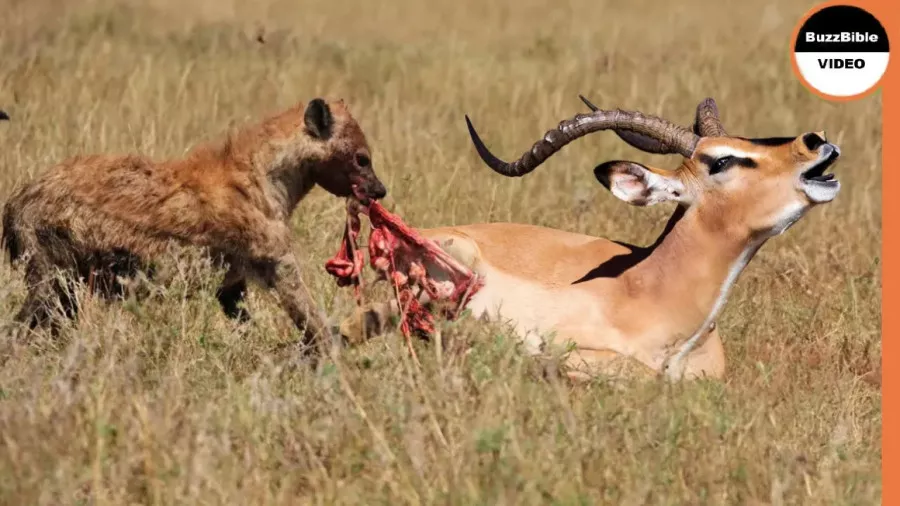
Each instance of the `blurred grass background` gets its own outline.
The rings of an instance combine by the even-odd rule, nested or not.
[[[56,340],[39,336],[26,346],[3,341],[0,364],[0,504],[879,504],[881,392],[876,376],[880,361],[881,138],[879,93],[851,103],[827,103],[805,90],[790,71],[789,38],[809,3],[603,1],[574,0],[420,1],[152,0],[5,0],[0,42],[0,105],[13,119],[0,125],[0,199],[65,156],[89,152],[141,152],[160,158],[179,156],[193,144],[300,101],[326,94],[345,98],[373,144],[375,168],[390,190],[388,205],[416,227],[498,220],[532,223],[645,244],[660,232],[672,207],[632,208],[618,201],[596,183],[590,170],[600,161],[623,158],[673,167],[677,160],[637,152],[605,132],[571,145],[528,178],[513,180],[494,175],[477,160],[462,118],[468,112],[491,148],[506,159],[518,155],[557,121],[586,109],[576,97],[580,92],[602,107],[636,108],[687,124],[702,97],[715,96],[731,134],[773,137],[823,129],[845,154],[835,169],[845,186],[837,199],[768,243],[745,271],[719,321],[730,368],[725,382],[572,386],[541,374],[542,363],[521,357],[500,326],[464,321],[446,327],[445,335],[463,345],[442,350],[417,342],[422,368],[413,365],[398,334],[386,336],[315,371],[285,369],[272,350],[298,336],[289,321],[263,293],[251,294],[252,326],[239,329],[220,314],[212,293],[217,272],[181,261],[174,285],[158,288],[163,297],[142,304],[87,301],[82,317]],[[352,308],[351,292],[339,290],[321,266],[337,249],[344,217],[342,203],[318,189],[301,204],[293,220],[298,254],[307,259],[306,276],[330,315],[339,320]],[[4,261],[0,265],[0,316],[5,324],[24,297],[23,278]],[[203,288],[190,299],[184,295],[198,280]]]

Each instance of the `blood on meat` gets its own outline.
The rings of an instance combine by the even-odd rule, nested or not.
[[[360,227],[359,213],[367,214],[371,227],[368,243],[369,262],[380,278],[389,280],[393,283],[401,311],[400,329],[408,338],[412,332],[429,335],[434,331],[434,315],[418,301],[423,291],[431,301],[448,302],[451,309],[444,309],[441,316],[453,320],[483,285],[483,279],[449,255],[433,241],[422,236],[375,200],[366,207],[351,199],[348,208],[348,217],[341,245],[337,254],[326,262],[326,270],[335,277],[339,286],[354,286],[357,302],[361,301],[360,283],[365,256],[358,246]],[[426,263],[434,270],[439,270],[446,274],[447,281],[439,281],[428,275]]]

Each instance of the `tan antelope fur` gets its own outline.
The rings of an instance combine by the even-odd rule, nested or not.
[[[157,162],[140,155],[89,155],[70,158],[14,192],[4,207],[2,243],[13,262],[24,263],[28,294],[14,321],[34,327],[52,321],[50,309],[61,304],[70,318],[78,309],[54,274],[60,270],[70,279],[88,280],[101,294],[111,295],[122,291],[116,276],[128,276],[160,256],[170,243],[200,248],[229,270],[216,296],[229,317],[247,319],[240,305],[249,279],[273,290],[308,344],[322,330],[324,324],[302,280],[298,262],[293,251],[289,220],[299,201],[317,184],[335,196],[379,199],[387,193],[374,171],[366,136],[342,100],[333,101],[317,98],[232,132],[218,140],[197,145],[183,158]]]
[[[670,201],[678,204],[664,231],[652,245],[643,247],[556,229],[516,223],[487,223],[429,229],[420,231],[485,278],[485,285],[467,305],[474,315],[509,322],[530,353],[543,349],[546,337],[575,344],[568,360],[573,378],[588,378],[599,372],[614,376],[622,361],[642,364],[637,369],[674,380],[701,377],[723,378],[726,367],[723,345],[714,324],[738,276],[766,240],[785,231],[811,208],[835,199],[841,185],[825,170],[838,158],[840,151],[821,131],[788,138],[750,139],[728,135],[720,122],[715,102],[708,98],[698,105],[693,131],[661,119],[636,112],[600,110],[581,97],[593,111],[559,123],[516,162],[504,163],[489,152],[468,120],[471,137],[482,160],[495,171],[506,176],[526,175],[571,141],[592,132],[611,129],[631,145],[648,152],[682,155],[681,165],[670,171],[627,161],[609,161],[594,168],[595,178],[617,198],[640,207]],[[361,310],[363,318],[344,320],[344,334],[359,333],[357,321],[367,322],[363,338],[382,330],[386,315],[397,312],[396,304],[378,303]]]

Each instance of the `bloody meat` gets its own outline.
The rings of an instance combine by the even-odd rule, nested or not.
[[[483,285],[483,279],[445,252],[433,241],[422,236],[375,200],[366,207],[351,198],[348,208],[348,217],[341,245],[337,254],[326,262],[326,270],[336,278],[339,286],[354,286],[357,302],[361,303],[361,276],[365,259],[358,245],[361,222],[359,215],[364,214],[368,216],[371,227],[368,244],[370,266],[378,273],[379,279],[391,280],[401,311],[400,329],[408,339],[412,332],[426,336],[434,333],[434,314],[418,301],[422,292],[427,293],[431,301],[450,303],[443,304],[442,317],[453,320]],[[433,271],[446,273],[446,281],[439,281],[429,275],[425,267],[427,262]]]

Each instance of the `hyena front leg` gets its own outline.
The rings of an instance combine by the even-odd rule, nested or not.
[[[295,255],[288,253],[273,259],[256,260],[250,263],[254,268],[256,275],[268,289],[273,290],[277,296],[282,307],[287,313],[297,328],[303,333],[302,348],[303,355],[307,355],[313,352],[318,339],[326,337],[328,328],[303,279],[299,265]]]

